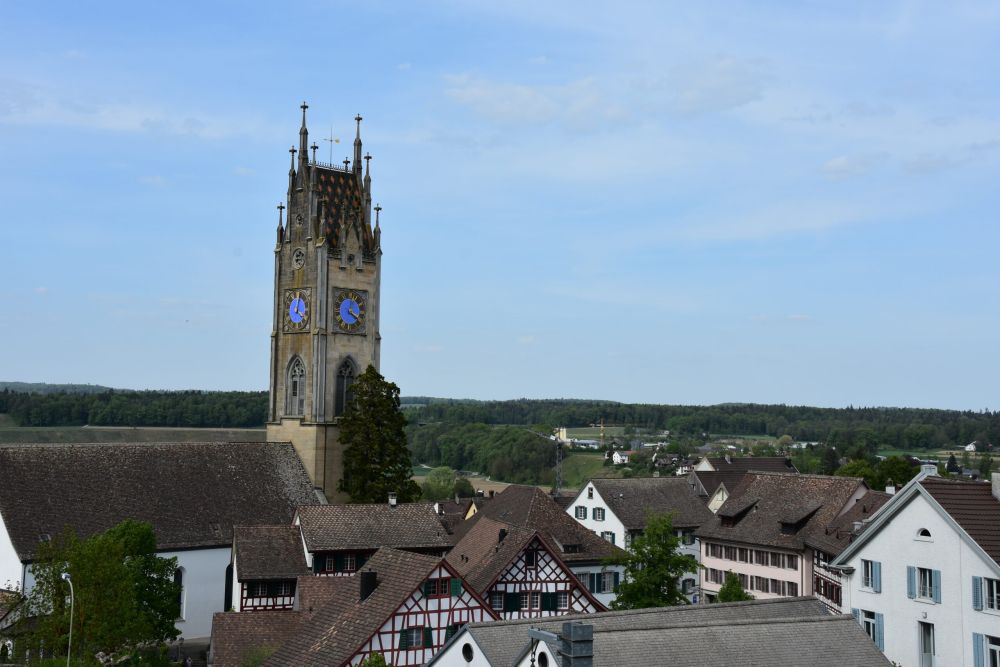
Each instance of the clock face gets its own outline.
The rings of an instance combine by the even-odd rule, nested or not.
[[[292,262],[293,268],[298,269],[302,268],[305,262],[306,257],[305,252],[302,248],[298,248],[293,251],[292,257]]]
[[[308,290],[302,289],[286,290],[284,301],[285,311],[283,322],[285,331],[302,331],[307,329],[309,322],[310,313],[309,294]]]
[[[364,295],[354,290],[343,290],[338,293],[334,304],[335,308],[335,317],[338,327],[343,331],[349,333],[363,333],[366,317],[366,299]]]

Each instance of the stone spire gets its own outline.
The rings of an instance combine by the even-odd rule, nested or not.
[[[370,162],[371,158],[370,154],[366,154],[364,157],[365,163],[365,169],[363,189],[364,197],[364,209],[365,223],[369,228],[371,224],[371,201],[372,203],[371,189]]]
[[[307,171],[308,163],[308,132],[306,124],[306,111],[309,107],[305,101],[299,106],[302,110],[302,122],[300,130],[299,163],[299,186],[304,187],[304,179]]]
[[[361,180],[362,166],[361,168],[362,154],[362,143],[360,135],[360,125],[362,118],[359,113],[355,118],[357,124],[356,137],[354,143],[354,157],[353,168],[358,177],[359,181]]]

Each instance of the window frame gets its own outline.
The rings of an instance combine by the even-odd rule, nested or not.
[[[605,521],[606,512],[603,508],[597,507],[592,509],[592,517],[594,521]]]
[[[569,610],[569,591],[558,591],[555,593],[556,597],[556,608],[559,610]]]
[[[493,611],[504,611],[504,605],[505,593],[498,591],[491,591],[489,600],[490,606]]]
[[[933,601],[935,596],[934,593],[933,570],[930,568],[917,567],[917,582],[916,597],[919,599]],[[926,577],[926,582],[924,581]]]
[[[587,520],[588,516],[588,507],[581,505],[577,505],[575,508],[575,518],[578,520]]]
[[[983,577],[983,609],[993,612],[1000,612],[1000,579],[995,579]],[[991,594],[991,588],[993,589]]]

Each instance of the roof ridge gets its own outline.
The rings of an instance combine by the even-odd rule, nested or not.
[[[680,623],[659,626],[652,628],[631,628],[627,629],[603,627],[594,627],[594,634],[609,632],[619,633],[623,631],[634,632],[656,632],[678,628],[729,626],[741,626],[771,624],[816,623],[823,623],[849,620],[853,622],[853,617],[849,614],[832,614],[825,616],[813,616],[803,617],[799,616],[720,620]]]

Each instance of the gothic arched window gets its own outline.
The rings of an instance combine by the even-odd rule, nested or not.
[[[339,368],[337,373],[334,412],[335,416],[339,416],[345,413],[347,407],[353,399],[353,393],[351,388],[356,378],[356,368],[354,364],[350,359],[346,359]]]
[[[306,372],[304,364],[300,358],[296,356],[289,365],[286,380],[286,404],[285,415],[300,416],[304,414]]]

